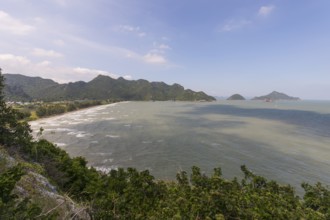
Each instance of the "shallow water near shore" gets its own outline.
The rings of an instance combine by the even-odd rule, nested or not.
[[[241,177],[240,166],[244,164],[255,173],[280,182],[298,187],[303,182],[315,183],[319,181],[330,186],[330,102],[324,101],[282,101],[269,103],[257,101],[220,101],[210,103],[204,102],[125,102],[95,107],[54,117],[31,122],[32,129],[37,132],[40,127],[44,127],[43,137],[55,143],[73,156],[82,156],[86,157],[90,165],[104,171],[121,167],[135,167],[140,170],[148,169],[157,178],[168,180],[175,179],[175,174],[180,170],[190,171],[191,166],[195,165],[200,167],[204,173],[211,174],[214,167],[221,167],[226,178]]]

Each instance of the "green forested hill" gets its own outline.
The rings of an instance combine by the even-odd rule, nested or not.
[[[18,74],[4,74],[5,78],[5,82],[7,86],[5,86],[5,93],[6,97],[10,100],[15,100],[26,101],[30,100],[34,98],[39,100],[42,96],[46,95],[49,88],[52,88],[58,85],[57,83],[49,79],[45,79],[38,77],[29,77]]]
[[[245,100],[245,99],[242,95],[238,94],[235,94],[226,99],[229,100]]]
[[[30,77],[18,74],[4,74],[6,87],[5,88],[5,95],[8,100],[17,101],[28,101],[37,100],[48,101],[71,100],[89,99],[94,100],[103,100],[107,99],[114,100],[142,100],[146,101],[151,100],[157,100],[161,101],[168,100],[193,101],[200,100],[212,101],[215,100],[213,97],[209,96],[203,92],[195,92],[189,89],[185,90],[182,86],[178,84],[168,85],[162,82],[149,82],[145,80],[126,80],[123,78],[114,79],[108,76],[100,75],[89,82],[84,82],[80,81],[66,84],[59,84],[51,80],[38,77]]]

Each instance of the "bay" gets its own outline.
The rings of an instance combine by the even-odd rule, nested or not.
[[[215,167],[221,167],[226,178],[241,177],[240,166],[244,164],[255,173],[280,182],[284,184],[290,184],[298,188],[302,182],[314,183],[319,181],[330,186],[330,102],[324,101],[280,101],[276,102],[244,101],[192,102],[125,102],[101,106],[31,122],[31,127],[36,133],[40,127],[44,127],[43,138],[53,142],[65,150],[72,156],[82,156],[86,158],[90,165],[106,172],[119,167],[134,167],[140,170],[148,169],[157,178],[168,180],[174,180],[177,172],[181,170],[189,171],[193,165],[199,166],[205,174],[210,174]]]

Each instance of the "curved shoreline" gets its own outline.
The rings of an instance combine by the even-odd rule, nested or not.
[[[68,114],[90,109],[95,108],[102,106],[106,106],[120,103],[124,103],[122,102],[113,102],[115,103],[103,104],[99,105],[91,106],[84,108],[77,109],[72,111],[68,111],[63,113],[51,115],[43,117],[38,117],[38,118],[33,120],[29,120],[28,123],[38,121],[45,119],[49,119],[54,117],[63,116]]]

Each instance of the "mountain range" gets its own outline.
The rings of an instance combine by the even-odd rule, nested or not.
[[[151,82],[142,79],[136,80],[127,80],[121,77],[116,79],[104,75],[100,75],[88,82],[79,81],[64,84],[60,84],[50,79],[44,79],[40,77],[32,77],[19,74],[4,74],[5,80],[5,96],[8,101],[50,101],[73,100],[106,100],[121,101],[125,100],[144,101],[152,100],[157,101],[173,100],[184,101],[198,101],[202,100],[209,101],[215,101],[214,97],[208,95],[203,92],[196,92],[189,89],[184,89],[184,87],[178,84],[169,85],[163,82]]]

